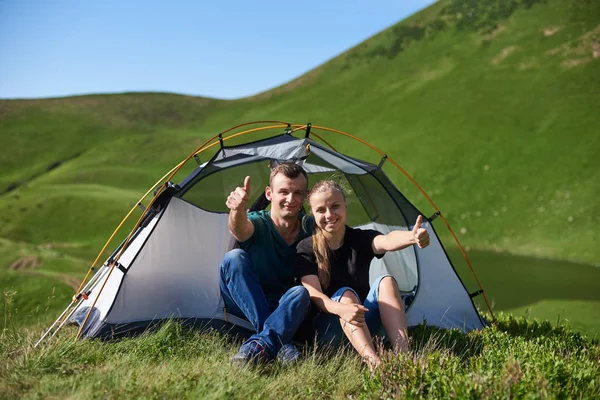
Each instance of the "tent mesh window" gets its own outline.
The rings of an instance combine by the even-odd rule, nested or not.
[[[300,161],[309,172],[309,187],[320,180],[335,180],[344,188],[348,207],[346,223],[350,226],[378,230],[385,234],[394,229],[409,230],[409,221],[414,222],[419,214],[418,210],[393,186],[385,174],[376,166],[335,153],[311,143],[326,160],[312,153]],[[228,153],[234,150],[227,148],[216,154],[211,161],[187,182],[183,183],[184,188],[178,196],[190,203],[206,211],[218,213],[229,213],[224,201],[230,192],[242,184],[245,176],[251,176],[251,195],[248,205],[252,205],[264,192],[265,188],[269,183],[269,177],[273,161],[281,162],[286,160],[271,159],[250,154]],[[418,285],[418,273],[414,251],[409,249],[401,254],[394,252],[387,254],[382,262],[375,261],[373,267],[377,274],[390,273],[398,278],[402,277],[401,291],[411,292]],[[342,172],[335,165],[350,165],[355,173]]]
[[[184,200],[198,207],[207,211],[223,213],[230,212],[225,203],[228,196],[237,186],[242,186],[244,181],[245,176],[251,176],[251,197],[248,204],[252,204],[261,194],[268,183],[270,171],[268,160],[261,160],[242,164],[223,169],[208,165],[194,181],[185,187],[183,193],[180,197]]]

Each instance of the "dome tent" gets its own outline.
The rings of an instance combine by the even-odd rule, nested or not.
[[[225,204],[226,196],[248,175],[252,177],[253,188],[264,188],[268,183],[271,165],[285,161],[301,164],[309,175],[309,186],[322,179],[336,179],[347,189],[348,213],[347,224],[354,227],[375,229],[383,233],[396,229],[411,230],[420,212],[393,184],[381,169],[386,161],[399,166],[382,152],[365,142],[345,133],[327,128],[276,122],[275,125],[263,126],[224,136],[228,132],[251,123],[232,128],[217,135],[197,149],[159,181],[154,196],[130,234],[104,263],[90,281],[85,283],[100,256],[95,261],[71,303],[40,340],[50,334],[55,334],[69,321],[79,324],[80,328],[77,336],[108,339],[141,332],[152,325],[168,319],[177,319],[189,324],[219,327],[232,326],[251,329],[249,322],[226,313],[219,289],[219,266],[225,252],[233,247],[234,241],[228,229],[228,210]],[[457,274],[431,222],[441,214],[427,196],[437,212],[430,218],[425,217],[422,226],[429,231],[431,245],[424,249],[413,246],[372,261],[370,269],[370,281],[385,272],[395,277],[403,294],[408,297],[407,320],[409,327],[423,323],[444,328],[457,328],[465,332],[484,327],[486,323],[475,307],[471,297],[484,293],[482,288],[470,295]],[[384,156],[378,165],[353,158],[336,151],[314,131],[335,132],[357,140]],[[259,140],[228,146],[224,143],[249,132],[278,130],[278,134]],[[169,180],[192,158],[197,159],[197,168],[177,185]],[[255,210],[267,206],[260,190],[254,190],[251,199]],[[198,155],[212,148],[217,148],[209,161],[202,163]],[[99,254],[102,254],[122,223]],[[151,188],[138,204],[152,192]]]

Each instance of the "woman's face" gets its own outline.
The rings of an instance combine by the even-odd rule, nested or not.
[[[343,195],[340,191],[334,189],[312,194],[310,200],[310,207],[316,223],[319,228],[331,234],[338,232],[345,227],[347,205]]]

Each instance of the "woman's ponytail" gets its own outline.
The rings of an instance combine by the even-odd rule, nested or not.
[[[330,253],[329,246],[323,232],[319,227],[315,226],[315,231],[312,236],[313,240],[313,250],[315,254],[318,266],[318,277],[323,290],[326,290],[330,282],[330,261],[329,263]]]

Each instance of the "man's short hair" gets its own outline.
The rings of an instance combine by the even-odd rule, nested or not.
[[[308,186],[308,178],[307,174],[303,168],[299,165],[291,162],[283,162],[285,163],[280,163],[273,168],[272,169],[270,174],[269,183],[270,187],[272,185],[272,181],[275,176],[280,173],[286,177],[290,179],[294,179],[301,175],[305,177]]]

